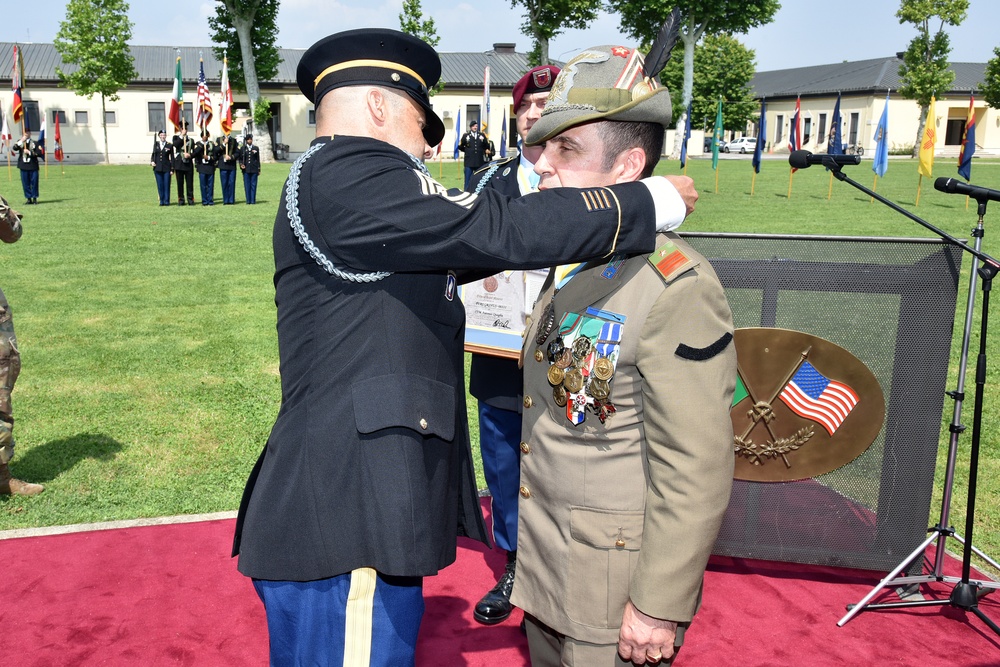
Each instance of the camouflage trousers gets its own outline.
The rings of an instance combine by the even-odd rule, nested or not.
[[[11,392],[20,371],[21,363],[14,330],[11,309],[1,289],[0,292],[0,464],[7,464],[13,456],[14,450],[14,440],[12,434],[14,420],[12,415],[11,398]]]

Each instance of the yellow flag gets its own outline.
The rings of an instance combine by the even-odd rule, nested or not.
[[[923,134],[919,151],[919,160],[918,173],[929,178],[931,177],[934,158],[934,149],[936,142],[935,98],[932,96],[928,110]]]

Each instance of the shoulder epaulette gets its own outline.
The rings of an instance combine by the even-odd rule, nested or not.
[[[700,262],[691,258],[672,241],[668,241],[647,257],[648,261],[667,284],[682,274],[698,266]]]
[[[508,162],[509,162],[519,156],[515,154],[514,156],[500,159],[492,161],[482,166],[473,172],[474,174],[478,174],[490,169],[494,169]]]

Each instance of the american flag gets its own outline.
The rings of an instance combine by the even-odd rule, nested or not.
[[[197,114],[196,123],[203,131],[213,119],[213,113],[209,90],[206,81],[204,73],[204,63],[200,58],[200,69],[197,88]]]
[[[780,393],[779,398],[794,412],[800,416],[820,423],[832,436],[859,401],[859,397],[853,389],[844,383],[833,381],[825,377],[808,362],[804,362]]]

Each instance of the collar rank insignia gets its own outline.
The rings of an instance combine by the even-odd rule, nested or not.
[[[700,263],[690,258],[672,241],[668,241],[647,257],[647,260],[660,275],[667,284],[685,272],[697,266]]]

